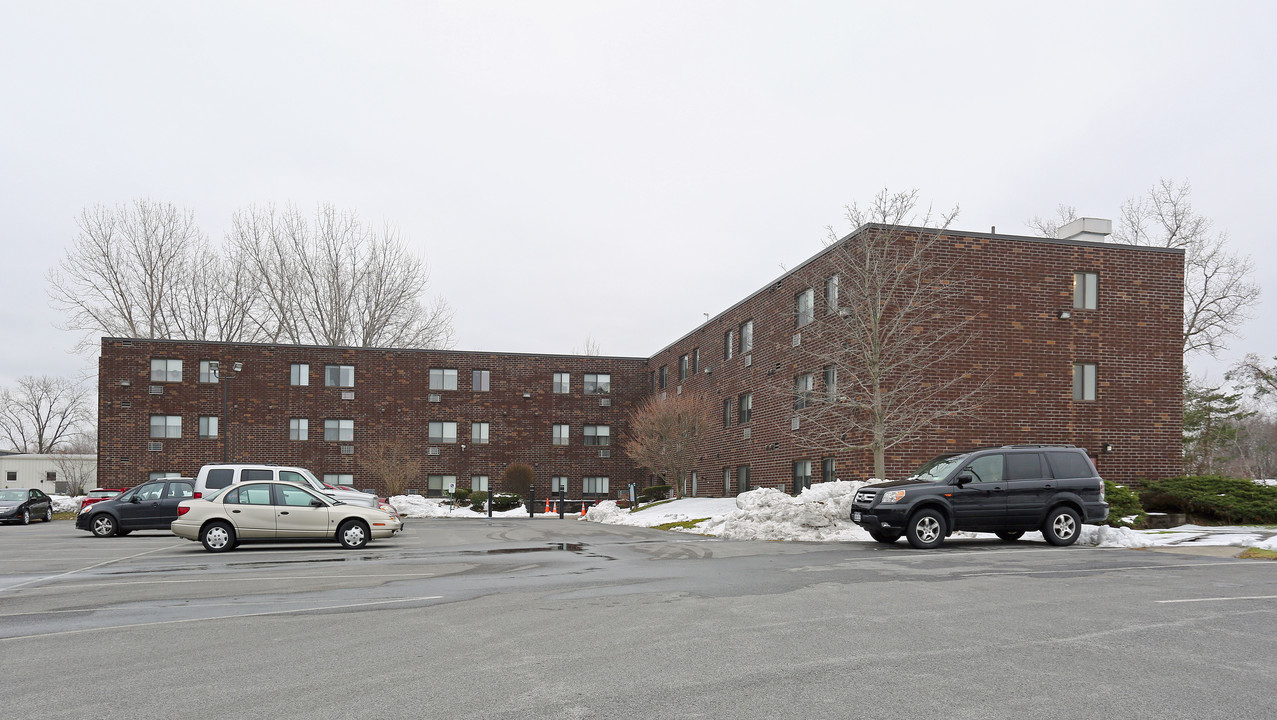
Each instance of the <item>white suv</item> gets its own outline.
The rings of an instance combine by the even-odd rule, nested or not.
[[[298,467],[255,464],[207,464],[200,469],[194,485],[194,498],[202,498],[233,484],[249,481],[277,480],[301,485],[339,501],[354,505],[385,509],[377,496],[367,493],[330,488],[318,479],[307,469]]]

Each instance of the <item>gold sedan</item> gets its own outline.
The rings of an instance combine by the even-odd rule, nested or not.
[[[241,543],[259,542],[336,541],[347,549],[363,548],[370,539],[391,537],[402,529],[402,520],[379,509],[342,503],[293,483],[276,481],[236,483],[208,498],[182,501],[178,506],[178,518],[171,525],[172,532],[179,537],[200,542],[210,552],[228,551]]]

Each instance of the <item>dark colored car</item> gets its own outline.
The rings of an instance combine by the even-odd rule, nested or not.
[[[94,504],[114,497],[125,490],[125,488],[94,488],[88,492],[81,502],[79,512],[84,512],[85,509]]]
[[[76,517],[76,528],[90,532],[99,537],[126,535],[132,531],[149,529],[168,530],[171,524],[178,516],[178,504],[183,500],[193,498],[193,481],[188,478],[168,478],[161,480],[154,480],[125,491],[114,498],[94,504]]]
[[[47,522],[52,520],[53,512],[53,502],[51,498],[40,490],[32,488],[7,488],[0,490],[0,523],[19,523],[25,525],[33,518],[41,519]]]
[[[1104,484],[1084,449],[1066,445],[1034,445],[1030,446],[1008,446],[943,455],[928,462],[907,479],[865,486],[856,491],[850,519],[867,530],[876,541],[892,544],[903,534],[914,548],[934,548],[955,531],[990,532],[1007,541],[1018,540],[1026,531],[1041,530],[1046,541],[1055,545],[1069,545],[1076,541],[1083,522],[1103,522],[1108,514]]]

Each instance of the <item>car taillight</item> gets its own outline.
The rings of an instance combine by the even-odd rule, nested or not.
[[[193,498],[198,499],[202,498],[202,493],[198,491],[197,491],[193,493]]]
[[[178,510],[178,515],[180,516],[185,514],[191,509],[188,507],[183,505],[179,505]]]

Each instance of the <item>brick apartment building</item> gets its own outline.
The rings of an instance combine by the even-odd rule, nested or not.
[[[874,464],[867,450],[813,449],[796,440],[804,432],[794,394],[825,392],[828,372],[803,353],[803,339],[837,314],[835,244],[648,358],[331,347],[141,339],[103,338],[99,370],[99,483],[108,486],[132,485],[160,473],[194,474],[203,463],[223,460],[303,465],[333,483],[381,489],[361,459],[382,438],[408,438],[426,467],[411,489],[434,496],[447,486],[499,489],[505,467],[517,461],[533,466],[540,496],[563,483],[570,498],[618,497],[629,482],[651,481],[619,448],[629,412],[650,393],[701,392],[722,408],[684,490],[697,495],[720,495],[765,486],[793,491],[814,481],[870,478]],[[943,230],[937,252],[961,271],[957,303],[972,341],[931,371],[979,384],[979,408],[934,422],[920,440],[892,448],[886,456],[887,477],[897,478],[935,454],[970,447],[1022,443],[1070,443],[1088,448],[1104,476],[1122,483],[1171,476],[1180,471],[1183,251],[1102,243],[1093,221],[1078,222],[1079,233],[1062,240]],[[912,231],[867,225],[851,235]],[[222,367],[220,383],[209,363]]]

